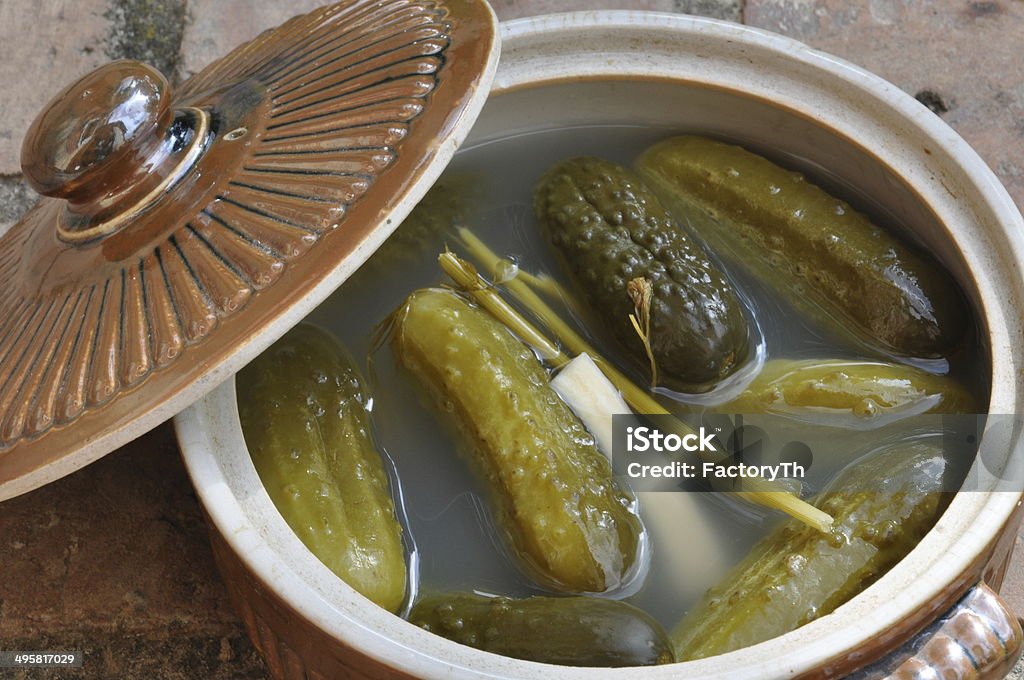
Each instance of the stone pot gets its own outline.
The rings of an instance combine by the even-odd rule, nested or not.
[[[587,12],[518,20],[503,25],[501,58],[491,94],[465,143],[469,145],[525,131],[597,123],[657,125],[722,134],[756,147],[783,150],[829,169],[837,178],[863,191],[896,217],[951,270],[978,311],[991,358],[991,414],[1018,414],[1024,390],[1024,222],[1005,190],[975,152],[934,114],[892,85],[848,63],[779,36],[738,25],[683,16],[634,12]],[[754,678],[837,677],[859,672],[864,677],[1000,677],[1020,654],[1020,623],[996,595],[1019,522],[1021,494],[994,484],[981,491],[959,492],[940,521],[911,554],[867,590],[834,612],[782,637],[721,656],[655,668],[600,670],[547,666],[477,651],[432,635],[375,606],[336,577],[306,549],[275,510],[249,458],[238,421],[233,378],[177,416],[175,423],[185,462],[209,519],[215,555],[232,597],[275,678],[396,677],[494,678]],[[1003,448],[1015,453],[1021,444],[1014,434]]]

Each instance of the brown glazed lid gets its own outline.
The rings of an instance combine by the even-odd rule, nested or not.
[[[238,370],[318,304],[378,246],[429,188],[469,129],[487,94],[497,61],[497,22],[484,0],[349,0],[298,17],[242,46],[172,91],[161,74],[142,63],[119,61],[100,68],[60,93],[31,126],[23,147],[22,166],[28,182],[46,198],[0,238],[0,500],[26,492],[86,465],[179,412]]]

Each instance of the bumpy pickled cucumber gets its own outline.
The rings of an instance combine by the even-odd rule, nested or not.
[[[727,413],[787,413],[813,411],[841,411],[864,417],[893,412],[912,414],[929,413],[974,413],[976,408],[974,397],[962,386],[951,378],[931,374],[913,367],[887,363],[851,360],[795,360],[778,359],[766,362],[762,370],[740,396],[715,409]]]
[[[846,204],[806,181],[800,173],[787,171],[764,158],[733,145],[693,136],[682,136],[660,142],[642,154],[637,164],[638,171],[678,217],[690,223],[713,249],[775,289],[797,307],[840,335],[851,336],[862,344],[895,355],[931,358],[946,356],[955,348],[969,319],[957,287],[937,263],[917,253]]]
[[[895,445],[842,471],[828,490],[818,496],[815,505],[835,517],[831,533],[822,533],[790,519],[757,543],[746,557],[691,610],[671,634],[677,660],[688,660],[721,654],[784,634],[832,611],[871,584],[907,554],[921,540],[940,515],[951,495],[943,491],[943,477],[948,468],[940,447],[924,440]]]
[[[619,587],[633,576],[643,537],[643,528],[634,510],[634,499],[615,484],[607,459],[598,450],[593,438],[549,385],[548,374],[535,356],[496,319],[450,290],[428,289],[412,293],[395,317],[394,347],[399,360],[434,396],[444,412],[450,412],[468,447],[465,458],[489,496],[491,511],[511,553],[538,583],[550,589],[573,592],[603,592]]]
[[[409,256],[408,251],[413,250],[456,226],[462,226],[470,213],[474,197],[480,190],[480,178],[472,175],[445,173],[432,187],[377,253],[386,256],[399,255]]]
[[[316,326],[301,323],[240,372],[237,381],[240,420],[254,465],[274,504],[304,544],[329,568],[360,593],[390,611],[398,611],[405,597],[407,573],[401,527],[397,520],[382,459],[372,439],[364,389],[355,366],[338,340]]]
[[[671,646],[661,626],[646,613],[624,602],[586,597],[532,597],[527,599],[491,598],[470,594],[437,594],[419,600],[413,608],[409,620],[422,628],[465,645],[511,657],[559,665],[603,667],[643,666],[673,662]]]
[[[477,176],[461,173],[445,173],[440,178],[389,237],[345,284],[348,289],[364,285],[374,285],[375,278],[387,274],[397,266],[411,266],[423,261],[424,252],[436,250],[444,234],[460,226],[465,226],[471,216],[477,197],[481,192],[481,179]]]
[[[591,157],[562,162],[546,172],[535,192],[535,212],[590,305],[643,367],[647,365],[646,351],[628,316],[636,309],[626,287],[633,278],[646,278],[652,286],[650,345],[663,384],[671,389],[690,392],[706,391],[745,362],[751,346],[746,312],[734,289],[703,251],[674,221],[657,198],[630,170],[610,162]]]

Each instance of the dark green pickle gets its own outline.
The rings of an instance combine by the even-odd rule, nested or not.
[[[535,208],[537,216],[588,303],[640,365],[647,366],[648,359],[644,345],[628,317],[636,310],[626,286],[634,278],[645,278],[652,284],[650,343],[661,385],[680,392],[705,392],[742,365],[750,352],[751,341],[746,311],[734,289],[696,241],[677,225],[656,196],[629,170],[611,162],[595,158],[579,158],[559,163],[544,175],[535,191]]]
[[[330,333],[310,324],[299,324],[242,370],[237,377],[239,415],[246,442],[255,467],[276,508],[300,539],[324,564],[358,592],[390,611],[399,611],[405,597],[407,574],[401,526],[398,522],[381,456],[373,440],[362,380],[342,344]]]
[[[897,444],[845,469],[812,504],[832,515],[835,524],[827,534],[793,520],[786,521],[758,542],[741,562],[691,610],[671,633],[676,658],[681,661],[718,655],[761,642],[786,633],[827,614],[858,594],[909,553],[933,526],[953,495],[943,489],[948,466],[941,446],[924,440]]]
[[[644,611],[620,601],[583,597],[533,597],[525,599],[491,598],[470,594],[439,594],[426,597],[416,603],[408,617],[411,622],[429,631],[464,645],[510,657],[558,665],[594,667],[647,666],[674,662],[671,646],[661,626]]]
[[[695,136],[681,136],[660,142],[643,153],[637,163],[637,170],[679,219],[684,219],[714,251],[759,279],[821,325],[868,348],[889,355],[929,358],[947,357],[958,345],[970,320],[961,293],[946,272],[929,257],[915,251],[847,204],[807,181],[802,174],[785,169],[738,146]]]

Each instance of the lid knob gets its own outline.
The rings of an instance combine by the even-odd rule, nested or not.
[[[0,235],[0,500],[22,493],[93,461],[187,406],[243,365],[321,301],[378,246],[422,196],[460,144],[488,95],[498,60],[497,21],[486,0],[340,0],[267,31],[173,88],[153,69],[133,62],[114,63],[93,73],[59,94],[29,130],[22,155],[24,172],[34,188],[49,196]]]
[[[174,117],[170,102],[168,81],[158,70],[140,62],[121,59],[99,68],[68,87],[53,98],[31,125],[23,143],[21,158],[22,170],[30,185],[42,195],[65,199],[73,203],[85,203],[115,191],[130,179],[164,137]]]

